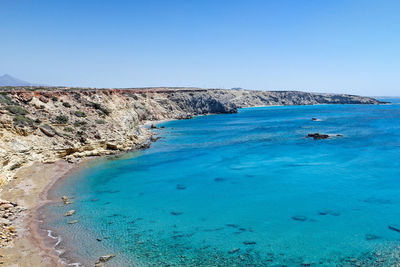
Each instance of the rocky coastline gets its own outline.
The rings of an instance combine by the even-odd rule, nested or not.
[[[1,162],[0,185],[5,184],[12,179],[16,171],[23,166],[28,166],[34,162],[51,162],[63,158],[72,163],[82,157],[114,154],[115,152],[148,147],[152,135],[141,126],[146,122],[169,119],[187,119],[197,115],[229,113],[236,113],[238,108],[260,106],[289,105],[340,104],[378,104],[383,103],[372,98],[351,95],[319,94],[291,91],[264,91],[182,88],[103,89],[21,87],[2,87],[0,91],[0,158]]]
[[[152,121],[183,119],[188,119],[198,115],[236,113],[238,108],[261,106],[284,105],[347,104],[382,104],[376,99],[351,95],[319,94],[291,91],[264,91],[187,88],[161,88],[107,89],[37,87],[2,87],[0,91],[0,185],[1,189],[0,196],[0,205],[1,226],[0,262],[2,262],[3,249],[17,248],[22,241],[15,240],[18,235],[25,236],[26,240],[22,246],[29,251],[28,256],[35,253],[35,247],[32,243],[31,232],[23,228],[30,228],[34,216],[31,211],[47,201],[42,194],[48,185],[61,177],[77,163],[88,157],[110,155],[131,150],[148,148],[158,138],[145,125]],[[40,264],[55,264],[52,259],[35,259]],[[11,264],[18,257],[12,257],[4,263]],[[20,200],[16,204],[15,199]]]

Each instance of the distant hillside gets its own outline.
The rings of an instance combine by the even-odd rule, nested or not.
[[[35,84],[30,83],[16,78],[11,76],[7,74],[0,76],[0,86],[34,86]]]

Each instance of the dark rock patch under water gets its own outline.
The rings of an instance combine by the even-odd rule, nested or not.
[[[335,211],[331,210],[320,210],[322,211],[318,211],[318,214],[323,216],[326,215],[339,216],[341,215],[340,212]]]
[[[399,225],[391,224],[393,225],[388,225],[388,228],[391,230],[398,232],[400,232],[400,225]]]
[[[175,211],[171,211],[170,214],[176,216],[184,214],[182,213],[184,212]]]
[[[362,201],[364,202],[372,204],[391,204],[391,200],[386,199],[382,199],[373,197],[369,197],[371,198],[368,198]]]
[[[182,184],[178,184],[177,186],[176,184],[176,189],[181,190],[187,189],[186,188],[186,186]]]
[[[365,237],[366,240],[368,241],[380,239],[382,237],[372,234],[366,234]]]
[[[239,252],[240,250],[240,248],[235,248],[228,251],[229,254],[233,254]]]
[[[307,219],[307,217],[302,215],[297,215],[293,216],[290,218],[296,221],[306,221]]]

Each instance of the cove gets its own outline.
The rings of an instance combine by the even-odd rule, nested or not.
[[[117,254],[109,263],[115,266],[306,266],[316,264],[323,266],[364,265],[379,260],[388,265],[398,260],[399,233],[392,228],[400,224],[400,161],[400,105],[341,105],[285,106],[241,109],[237,114],[203,116],[192,119],[163,123],[164,129],[155,130],[162,138],[149,149],[132,153],[118,159],[103,159],[89,165],[60,182],[52,189],[51,196],[58,199],[64,195],[71,197],[72,204],[63,207],[61,202],[48,205],[43,208],[44,221],[41,225],[42,230],[50,230],[62,238],[59,248],[63,257],[90,267],[103,254]],[[342,134],[344,136],[320,140],[305,137],[308,133]],[[63,216],[71,208],[77,211],[73,216]],[[67,224],[73,220],[79,220],[74,224]]]

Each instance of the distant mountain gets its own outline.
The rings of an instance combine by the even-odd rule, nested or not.
[[[34,86],[35,84],[30,83],[16,78],[11,76],[7,74],[0,76],[0,86]]]

